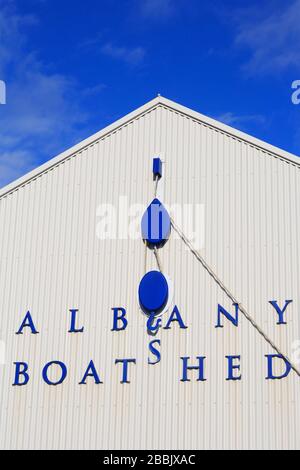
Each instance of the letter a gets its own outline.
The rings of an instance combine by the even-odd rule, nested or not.
[[[30,311],[28,311],[19,329],[16,333],[18,335],[19,335],[23,334],[23,330],[25,327],[29,327],[31,329],[31,333],[34,334],[38,334],[38,332],[36,329],[31,316]]]

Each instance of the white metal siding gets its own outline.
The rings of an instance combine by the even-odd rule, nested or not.
[[[205,209],[205,242],[202,254],[225,283],[271,337],[287,354],[291,354],[293,341],[300,339],[299,322],[299,262],[300,170],[298,166],[161,105],[153,109],[16,190],[0,199],[0,339],[6,343],[6,366],[0,366],[0,448],[124,448],[174,449],[211,448],[300,448],[299,379],[293,372],[283,381],[266,381],[266,354],[274,352],[241,316],[239,329],[227,322],[224,329],[215,329],[218,302],[232,311],[231,303],[183,244],[173,236],[160,253],[164,270],[174,281],[174,301],[188,326],[188,330],[180,330],[175,323],[171,330],[160,330],[162,361],[154,366],[147,365],[149,337],[145,329],[145,319],[138,310],[136,290],[145,269],[144,246],[141,239],[99,241],[96,236],[97,207],[104,203],[118,204],[120,195],[128,196],[129,203],[150,203],[153,196],[151,165],[153,156],[163,155],[165,178],[160,189],[167,204],[201,203]],[[206,382],[181,383],[181,356],[192,356],[194,363],[197,355],[206,355]],[[62,360],[68,367],[68,377],[62,386],[51,387],[42,382],[41,371],[44,364],[52,360]],[[241,354],[243,381],[227,382],[225,355]],[[29,362],[31,380],[26,387],[12,387],[15,360]],[[125,332],[112,332],[112,307],[122,306],[127,309],[129,325]],[[267,301],[294,299],[286,311],[288,326],[276,326],[276,313]],[[29,308],[40,334],[18,336],[14,334]],[[118,358],[137,358],[137,366],[130,366],[130,385],[120,385],[121,369],[113,363]],[[104,384],[77,385],[92,358]],[[79,321],[85,325],[84,334],[68,335],[69,308],[79,308]],[[147,269],[156,268],[154,255],[147,253]]]

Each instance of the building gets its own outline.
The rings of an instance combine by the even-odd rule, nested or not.
[[[162,97],[157,98],[0,191],[0,295],[2,362],[0,369],[0,447],[24,449],[276,449],[296,449],[300,447],[300,378],[290,366],[289,359],[297,369],[300,334],[299,311],[300,259],[300,161],[294,156]],[[154,334],[146,330],[147,317],[139,309],[137,290],[144,273],[158,269],[155,254],[146,247],[139,232],[140,204],[145,209],[153,199],[155,190],[151,166],[154,156],[163,161],[162,176],[158,183],[157,196],[168,207],[173,206],[173,219],[225,287],[225,292],[173,229],[169,241],[158,251],[163,272],[171,279],[170,305],[161,318],[161,328]],[[233,303],[226,289],[230,291],[259,327],[260,332]],[[194,223],[194,237],[184,217]]]

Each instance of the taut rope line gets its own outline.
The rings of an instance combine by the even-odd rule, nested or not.
[[[171,217],[171,222],[172,226],[182,240],[187,246],[204,268],[206,270],[219,286],[231,300],[234,303],[238,305],[239,309],[244,316],[265,340],[285,361],[289,363],[294,372],[300,377],[300,372],[296,366],[291,362],[287,355],[283,353],[259,326],[247,311],[245,308],[234,296],[227,288],[218,277],[213,270],[207,263],[201,255],[193,246],[191,243],[183,233],[176,225],[173,219]]]

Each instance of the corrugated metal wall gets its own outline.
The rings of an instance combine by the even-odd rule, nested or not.
[[[160,154],[165,161],[165,176],[158,190],[166,204],[202,204],[204,208],[204,246],[201,252],[224,282],[250,311],[255,319],[285,352],[291,355],[293,342],[299,338],[299,262],[300,172],[298,167],[164,106],[158,106],[26,185],[0,199],[0,339],[6,343],[6,365],[0,365],[0,448],[7,448],[189,449],[196,448],[300,448],[299,378],[293,372],[282,381],[266,381],[267,365],[264,355],[273,352],[253,328],[241,317],[239,329],[227,321],[223,329],[215,329],[218,302],[233,312],[230,301],[181,242],[174,235],[160,253],[164,270],[174,282],[174,299],[189,329],[181,330],[175,322],[170,330],[161,329],[156,338],[161,339],[162,361],[154,366],[148,365],[148,345],[153,338],[146,333],[145,320],[137,305],[137,288],[145,269],[145,249],[141,240],[99,240],[96,235],[98,207],[106,202],[118,207],[120,196],[128,196],[128,204],[149,204],[153,196],[152,158]],[[195,372],[190,383],[181,383],[181,356],[190,356],[194,363],[199,355],[206,356],[206,382],[197,382]],[[52,388],[42,381],[41,372],[44,365],[51,360],[64,361],[68,368],[68,377],[62,385]],[[242,381],[226,381],[226,355],[241,355]],[[30,381],[26,387],[12,387],[15,361],[29,362]],[[112,307],[126,307],[129,325],[125,332],[112,332]],[[278,326],[276,313],[268,301],[275,299],[282,303],[288,298],[294,301],[287,309],[287,326]],[[103,384],[78,385],[91,359],[95,362]],[[40,334],[14,335],[27,311],[31,312]],[[121,366],[114,364],[116,358],[136,358],[138,364],[130,366],[130,384],[121,385]],[[79,308],[79,322],[84,324],[84,334],[68,334],[71,308]],[[147,270],[156,267],[154,255],[147,253]]]

